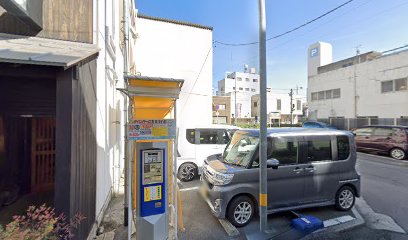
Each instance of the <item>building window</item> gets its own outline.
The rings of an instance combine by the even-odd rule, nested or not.
[[[297,100],[296,103],[296,108],[297,110],[301,110],[301,100]]]
[[[400,91],[407,90],[407,78],[402,78],[400,79],[396,79],[395,82],[395,91]]]
[[[249,82],[249,78],[244,79],[247,81],[245,82]]]
[[[340,88],[336,89],[331,90],[333,91],[333,98],[340,98],[341,97]]]
[[[333,97],[333,93],[332,95],[333,91],[334,90],[328,90],[326,91],[325,92],[325,99],[332,99]]]
[[[325,99],[325,91],[322,91],[318,92],[318,100],[322,100]]]
[[[253,82],[258,82],[258,79],[253,79]]]
[[[318,94],[319,93],[315,92],[311,94],[311,100],[313,101],[318,100]]]
[[[324,90],[326,91],[312,92],[311,95],[311,99],[312,101],[328,99],[333,99],[342,97],[341,96],[341,92],[339,87],[338,89]]]
[[[383,93],[392,92],[393,90],[393,81],[391,80],[389,81],[385,81],[381,82],[381,93]]]
[[[218,105],[218,110],[225,110],[226,106],[225,104],[222,104]]]
[[[245,88],[245,91],[249,91],[249,88]]]
[[[221,88],[221,91],[224,91],[224,88]]]
[[[277,110],[281,110],[281,99],[277,99]]]
[[[239,87],[239,90],[243,90],[243,88],[241,87]]]
[[[254,102],[254,107],[257,107],[258,106],[257,102]]]
[[[251,91],[251,92],[255,92],[256,90],[252,88]]]
[[[237,77],[237,81],[242,81],[242,78],[241,77]]]

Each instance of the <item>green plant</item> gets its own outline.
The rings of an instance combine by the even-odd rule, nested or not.
[[[12,222],[6,225],[4,230],[0,225],[0,239],[32,240],[50,240],[69,239],[74,237],[73,230],[77,228],[81,222],[85,217],[77,213],[73,218],[68,221],[66,217],[62,214],[57,216],[54,209],[43,204],[41,207],[30,206],[25,215],[14,216]]]

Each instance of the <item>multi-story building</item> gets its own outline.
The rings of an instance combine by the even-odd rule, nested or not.
[[[232,108],[231,112],[231,116],[239,118],[249,118],[251,115],[251,96],[259,94],[259,74],[257,74],[255,68],[248,68],[248,65],[244,65],[244,72],[240,72],[226,73],[225,78],[219,81],[218,82],[218,96],[230,96],[231,104]]]
[[[226,73],[225,78],[219,81],[218,82],[218,95],[223,96],[233,92],[243,92],[251,94],[249,95],[259,94],[259,74],[257,74],[255,68],[250,68],[250,70],[246,64],[244,67],[244,72],[240,72]]]
[[[408,50],[377,52],[373,51],[361,54],[357,52],[356,56],[334,62],[332,62],[332,49],[330,44],[319,42],[310,46],[308,50],[308,96],[309,118],[319,119],[324,118],[354,118],[358,119],[365,118],[383,118],[390,119],[382,123],[396,124],[401,119],[408,117],[408,90],[407,86],[408,68]]]
[[[303,107],[305,103],[305,97],[301,95],[297,94],[293,94],[291,102],[291,96],[288,93],[276,92],[269,90],[267,93],[267,105],[268,123],[278,123],[287,124],[291,123],[291,115],[292,117],[292,123],[297,124],[301,116],[303,116]],[[258,94],[251,97],[251,102],[252,108],[251,113],[253,117],[257,117],[259,120],[260,112],[260,95]],[[291,111],[291,104],[292,102],[292,114]]]

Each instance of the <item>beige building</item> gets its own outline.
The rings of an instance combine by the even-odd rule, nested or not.
[[[230,96],[213,96],[213,123],[216,124],[231,124],[231,101]]]

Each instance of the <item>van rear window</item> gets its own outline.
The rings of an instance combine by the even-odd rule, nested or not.
[[[338,156],[338,160],[344,160],[348,158],[350,153],[350,147],[349,140],[347,136],[338,136],[337,139]]]

